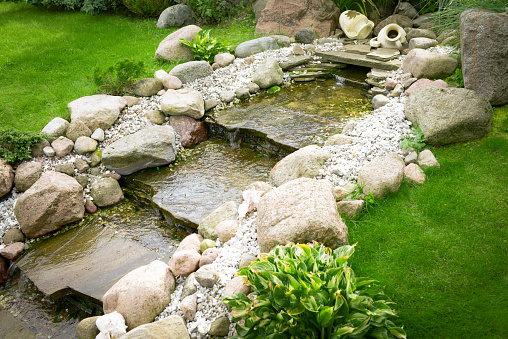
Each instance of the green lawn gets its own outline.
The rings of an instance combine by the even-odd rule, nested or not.
[[[176,30],[158,29],[156,25],[156,19],[139,19],[120,15],[104,14],[92,16],[81,12],[63,12],[34,7],[23,3],[0,2],[0,73],[0,127],[13,128],[23,130],[40,131],[49,121],[58,116],[69,119],[67,104],[80,97],[97,93],[97,88],[90,79],[96,66],[104,69],[125,58],[143,61],[146,67],[145,77],[152,77],[155,70],[162,69],[168,70],[176,64],[155,62],[154,55],[158,45],[166,36]],[[233,46],[254,37],[252,20],[233,22],[226,26],[212,29],[212,35]]]

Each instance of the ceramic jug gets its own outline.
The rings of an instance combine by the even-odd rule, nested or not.
[[[348,38],[353,39],[365,39],[371,32],[375,24],[365,16],[358,12],[353,10],[347,10],[340,15],[339,19],[339,23],[341,28]]]
[[[403,50],[402,44],[406,41],[406,33],[402,27],[396,24],[389,24],[383,28],[379,33],[377,37],[370,40],[370,44],[372,47],[395,48],[393,49]]]

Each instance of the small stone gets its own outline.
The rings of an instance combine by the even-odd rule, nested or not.
[[[316,35],[312,29],[308,28],[305,28],[300,30],[295,33],[295,41],[300,43],[307,44],[311,44],[314,40],[316,37]]]
[[[417,183],[424,183],[426,179],[425,173],[423,171],[418,165],[414,163],[409,163],[405,168],[404,174],[405,178]]]
[[[166,92],[166,90],[164,89],[162,89],[156,93],[158,96],[161,96],[165,94]]]
[[[218,105],[218,101],[217,100],[212,98],[213,99],[209,99],[205,100],[204,105],[205,112],[206,111],[208,111],[214,108]]]
[[[169,74],[165,76],[162,82],[165,88],[168,89],[179,89],[182,87],[182,83],[180,79],[175,76]]]
[[[403,88],[402,84],[397,84],[394,89],[390,94],[393,97],[397,97],[401,95],[404,91],[404,86]]]
[[[104,130],[100,128],[98,128],[92,133],[91,138],[97,141],[103,141],[105,137],[104,132]]]
[[[96,324],[96,320],[101,316],[96,316],[92,317],[86,318],[79,322],[76,329],[76,339],[94,339],[100,332],[97,327]]]
[[[75,177],[75,178],[78,182],[83,188],[87,187],[88,183],[88,176],[86,174],[82,174]]]
[[[349,218],[355,218],[360,215],[362,211],[365,204],[365,200],[354,200],[350,201],[341,201],[337,203],[337,208],[340,213],[345,216]]]
[[[55,171],[57,172],[64,173],[70,176],[73,176],[74,174],[75,167],[74,164],[70,163],[64,163],[55,166]]]
[[[260,86],[255,83],[251,82],[247,84],[247,88],[248,88],[250,93],[253,94],[258,93],[260,90]]]
[[[74,149],[76,153],[81,154],[92,152],[96,150],[98,144],[97,140],[90,138],[91,137],[82,136],[77,139],[74,145]]]
[[[201,256],[197,251],[193,250],[183,250],[175,252],[169,261],[168,266],[175,276],[183,276],[185,277],[196,271],[198,269]]]
[[[389,100],[390,99],[385,96],[381,94],[378,94],[374,96],[372,100],[372,106],[374,110],[379,108],[382,107],[390,102]]]
[[[90,194],[93,199],[95,204],[100,207],[104,207],[116,205],[124,199],[123,192],[117,180],[110,178],[103,178],[95,181],[92,185]]]
[[[410,152],[404,159],[405,164],[406,166],[411,163],[416,163],[418,155],[417,154],[414,150],[413,152]]]
[[[225,103],[229,103],[233,101],[235,98],[235,93],[231,91],[226,90],[219,92],[219,97],[221,101]]]
[[[184,314],[184,318],[188,321],[194,321],[196,313],[197,307],[197,297],[195,294],[188,296],[183,299],[180,304],[180,308]]]
[[[389,78],[385,80],[385,89],[389,90],[390,91],[394,89],[398,82],[393,79]]]
[[[211,288],[217,281],[219,277],[217,272],[216,271],[212,266],[213,265],[204,265],[195,272],[195,278],[198,283],[202,286]]]
[[[255,60],[254,57],[250,56],[248,58],[247,56],[244,60],[244,63],[248,65],[252,64]]]
[[[230,322],[229,318],[227,316],[223,316],[218,318],[212,322],[210,329],[208,333],[209,335],[216,336],[227,336],[229,332]]]
[[[212,68],[213,70],[217,70],[217,69],[221,68],[219,64],[214,62],[213,64],[212,62]]]
[[[14,260],[19,257],[19,256],[23,251],[26,245],[22,242],[16,242],[7,246],[0,251],[0,255],[5,258],[10,260]]]
[[[235,91],[236,97],[240,99],[245,99],[250,97],[250,92],[248,88],[242,87]]]
[[[238,229],[241,223],[237,220],[225,220],[216,225],[215,229],[217,233],[219,240],[223,243],[228,241],[233,237],[235,236]]]
[[[139,98],[132,96],[123,96],[127,103],[127,107],[131,107],[138,104],[139,102]]]
[[[189,296],[197,292],[198,283],[195,278],[195,273],[190,273],[192,274],[188,275],[184,283],[184,285],[182,291],[181,300],[185,299],[185,297]]]
[[[242,293],[247,296],[250,292],[250,287],[244,283],[245,278],[241,276],[236,276],[226,284],[223,294],[223,298],[231,297],[234,294],[238,293]]]
[[[215,248],[216,246],[216,242],[210,239],[205,239],[201,242],[200,247],[200,252],[202,253],[206,251],[207,249],[211,248]]]
[[[91,167],[95,167],[99,165],[101,161],[101,158],[97,151],[91,154],[91,161],[90,165]]]
[[[427,149],[418,154],[418,163],[421,169],[434,168],[440,168],[440,165],[431,151]]]
[[[220,252],[221,251],[217,248],[209,248],[202,253],[201,258],[199,263],[199,267],[213,263],[218,256]]]
[[[216,63],[220,66],[218,67],[225,67],[232,63],[235,59],[235,56],[229,53],[221,53],[214,56],[214,63]]]
[[[92,135],[92,131],[88,128],[86,124],[80,120],[72,120],[67,129],[66,134],[67,138],[68,138],[74,142],[80,137],[83,136],[88,136]]]
[[[157,110],[150,110],[145,112],[145,116],[154,124],[159,125],[161,125],[166,122],[165,116],[161,111]]]
[[[88,213],[92,214],[96,213],[98,209],[96,205],[94,204],[90,198],[86,198],[85,204],[85,208]]]
[[[160,69],[162,70],[159,70],[155,71],[154,76],[155,79],[163,83],[164,78],[169,74],[164,70]]]
[[[96,167],[95,168],[91,168],[90,170],[90,174],[94,176],[100,176],[101,174],[102,173],[100,168]]]
[[[102,177],[107,178],[112,178],[118,181],[121,179],[121,175],[116,173],[104,173],[102,176]]]
[[[342,201],[349,193],[347,190],[342,187],[336,186],[334,187],[333,188],[333,194],[336,201]]]
[[[82,173],[86,171],[90,168],[89,164],[84,160],[80,158],[77,158],[74,163],[75,168],[78,170],[78,173]]]
[[[30,149],[32,158],[39,157],[44,155],[43,149],[48,146],[50,146],[50,144],[48,140],[45,139],[38,143],[37,143]]]
[[[14,229],[8,229],[5,233],[3,237],[3,240],[4,244],[8,245],[12,243],[19,242],[24,242],[25,238],[24,234],[22,233],[20,229],[16,228],[12,228]]]
[[[63,157],[70,153],[72,150],[74,146],[74,142],[66,137],[60,136],[60,137],[52,142],[51,145],[57,157]]]
[[[249,266],[252,262],[257,260],[257,257],[254,255],[250,253],[242,253],[241,258],[240,256],[239,268],[245,267]]]
[[[43,171],[42,163],[37,162],[34,161],[30,162],[25,162],[19,165],[16,170],[16,174],[14,178],[14,183],[17,190],[21,192],[28,190],[40,177]]]
[[[330,137],[324,144],[326,146],[330,146],[335,145],[339,146],[343,145],[350,144],[354,141],[353,137],[342,134],[335,134]]]
[[[203,238],[200,234],[194,233],[185,237],[180,243],[175,253],[181,251],[192,250],[197,252],[200,253],[200,248],[203,241]]]
[[[293,49],[293,53],[296,55],[303,55],[304,53],[304,52],[303,48],[299,45],[294,45]]]

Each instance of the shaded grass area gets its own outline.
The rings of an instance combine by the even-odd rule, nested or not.
[[[399,192],[377,203],[358,221],[347,221],[350,233],[350,243],[359,242],[352,267],[358,275],[373,277],[386,286],[386,292],[397,304],[395,308],[399,314],[399,324],[403,324],[410,338],[505,338],[508,331],[508,201],[508,106],[495,109],[492,132],[482,140],[432,149],[442,168],[427,171],[427,182],[422,186],[403,184]]]
[[[154,72],[159,69],[170,70],[176,63],[154,61],[154,55],[158,45],[164,38],[177,29],[157,29],[155,19],[142,19],[110,14],[104,14],[92,16],[81,12],[57,11],[34,7],[23,3],[0,2],[0,82],[0,127],[22,130],[40,131],[49,121],[58,116],[69,120],[67,104],[80,97],[97,93],[97,88],[91,79],[95,67],[105,69],[126,58],[144,62],[145,68],[144,77],[152,77]],[[254,37],[253,23],[240,21],[220,28],[208,27],[212,29],[212,35],[235,46],[240,42]]]

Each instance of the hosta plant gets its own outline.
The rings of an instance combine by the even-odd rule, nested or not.
[[[244,325],[236,324],[237,333],[234,338],[262,338],[273,339],[296,338],[300,339],[315,338],[406,338],[406,332],[391,321],[396,314],[390,305],[394,303],[384,294],[376,281],[369,278],[356,277],[349,265],[348,260],[354,252],[355,246],[345,246],[332,250],[320,244],[315,243],[310,245],[298,244],[276,247],[269,253],[250,265],[239,270],[238,274],[247,278],[246,283],[252,288],[252,294],[248,297],[241,293],[225,298],[224,302],[230,306],[234,321],[245,320]]]
[[[197,33],[193,42],[189,41],[185,39],[180,39],[179,41],[184,44],[190,47],[194,54],[194,58],[197,60],[203,60],[212,63],[214,60],[215,55],[226,52],[230,49],[226,46],[225,46],[215,38],[210,36],[210,30],[202,30]]]

